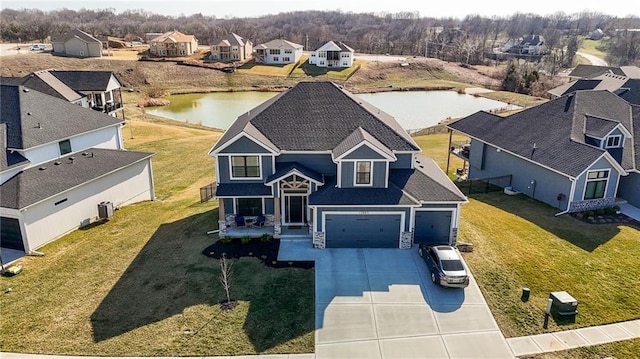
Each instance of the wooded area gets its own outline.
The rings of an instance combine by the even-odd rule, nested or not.
[[[5,41],[44,41],[48,35],[76,27],[95,35],[108,35],[133,40],[144,37],[145,33],[175,30],[195,35],[201,45],[206,45],[223,34],[234,32],[258,44],[281,37],[305,46],[305,50],[314,49],[329,40],[343,41],[358,52],[377,54],[391,54],[435,57],[444,60],[475,64],[486,62],[489,54],[509,40],[529,35],[543,35],[550,55],[542,59],[553,72],[567,61],[565,50],[597,28],[602,29],[605,35],[602,50],[608,54],[608,62],[612,65],[624,65],[637,64],[640,58],[640,17],[633,16],[618,18],[600,13],[587,11],[571,15],[560,12],[547,16],[518,13],[505,17],[467,16],[463,19],[422,17],[416,12],[380,13],[347,13],[339,11],[298,11],[253,18],[218,18],[201,14],[174,16],[157,15],[152,8],[117,12],[112,9],[75,11],[66,9],[46,12],[35,9],[4,9],[0,14],[0,37]]]

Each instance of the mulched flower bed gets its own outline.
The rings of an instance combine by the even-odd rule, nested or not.
[[[280,244],[280,239],[272,239],[268,242],[264,242],[259,238],[251,239],[248,244],[243,244],[239,238],[235,238],[229,243],[224,243],[220,240],[203,250],[202,254],[208,257],[216,259],[220,259],[224,253],[227,258],[253,257],[261,260],[265,266],[276,268],[298,268],[307,269],[314,268],[315,264],[314,261],[277,261]]]
[[[620,214],[612,213],[614,214],[607,214],[588,216],[581,213],[572,213],[571,216],[586,223],[593,224],[617,224],[615,223],[632,225],[640,228],[640,222],[625,215],[620,213]]]

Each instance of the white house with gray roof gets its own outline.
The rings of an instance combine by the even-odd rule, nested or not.
[[[297,62],[303,54],[303,46],[283,39],[277,39],[261,44],[254,47],[255,57],[254,55],[255,62],[267,64],[288,64]]]
[[[327,82],[302,82],[239,117],[208,153],[216,160],[216,196],[219,200],[219,214],[220,236],[259,236],[266,233],[279,237],[295,234],[312,237],[315,248],[336,247],[376,247],[409,248],[415,243],[451,244],[456,242],[461,206],[467,199],[432,160],[420,155],[420,148],[394,118],[333,83]]]
[[[21,86],[1,85],[0,90],[2,100],[0,107],[1,158],[0,165],[0,232],[2,250],[7,249],[29,252],[78,228],[96,221],[99,216],[99,204],[105,202],[116,208],[136,202],[155,199],[151,165],[152,153],[124,151],[121,130],[124,121],[68,102],[64,100]]]
[[[329,41],[314,51],[309,54],[309,64],[321,67],[346,68],[353,66],[354,56],[354,50],[342,42]]]
[[[61,34],[51,34],[51,41],[53,48],[53,53],[57,54],[83,58],[88,57],[102,57],[102,42],[91,35],[77,28]]]

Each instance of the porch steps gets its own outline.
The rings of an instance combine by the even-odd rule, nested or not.
[[[291,234],[282,234],[278,236],[275,236],[281,240],[294,241],[312,241],[312,237],[311,235]]]

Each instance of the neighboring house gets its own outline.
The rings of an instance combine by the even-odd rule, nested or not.
[[[29,252],[99,218],[99,204],[107,202],[115,208],[140,201],[155,199],[150,158],[153,154],[123,150],[121,128],[125,121],[72,104],[66,101],[22,86],[2,85],[0,89],[2,100],[0,107],[0,140],[2,144],[0,160],[0,243],[3,248]]]
[[[253,45],[251,41],[240,36],[234,33],[232,33],[216,39],[211,42],[210,51],[210,59],[216,61],[228,62],[235,61],[245,61],[251,57],[253,50]]]
[[[354,56],[354,50],[342,42],[329,41],[314,51],[310,53],[309,60],[309,64],[318,66],[319,67],[328,67],[347,68],[353,66]]]
[[[548,91],[552,98],[555,98],[582,90],[606,90],[615,94],[624,99],[631,104],[640,105],[640,78],[633,79],[625,76],[618,75],[609,72],[591,79],[581,79],[570,82]]]
[[[618,197],[636,206],[640,206],[640,123],[640,107],[630,104],[609,91],[576,91],[576,92],[509,116],[502,117],[481,111],[448,125],[450,129],[470,137],[471,141],[468,153],[453,146],[452,151],[469,163],[468,178],[486,178],[511,175],[513,189],[568,213],[614,206]]]
[[[265,226],[255,231],[284,236],[300,230],[312,237],[315,248],[334,247],[381,247],[408,248],[414,243],[456,243],[461,206],[467,199],[431,159],[420,156],[420,148],[394,118],[331,82],[302,82],[237,118],[208,154],[216,159],[217,197],[219,201],[220,236],[243,236],[245,230],[233,226],[238,214],[251,221],[261,214],[266,217]]]
[[[640,69],[636,66],[626,66],[616,67],[579,64],[567,75],[573,80],[578,79],[592,79],[601,76],[605,74],[609,74],[628,77],[629,78],[640,78]]]
[[[194,35],[187,35],[175,30],[160,35],[154,38],[149,41],[149,52],[156,56],[176,57],[181,56],[189,56],[198,50],[198,41]]]
[[[64,34],[57,34],[51,35],[51,41],[53,48],[53,53],[77,57],[102,57],[102,42],[89,34],[76,28]]]
[[[524,37],[517,43],[507,49],[508,52],[526,55],[541,55],[545,54],[547,49],[544,41],[544,37],[540,35],[531,35]]]
[[[2,84],[13,85],[20,85],[67,101],[78,105],[108,114],[114,117],[124,117],[121,90],[122,85],[115,75],[109,71],[61,71],[51,69],[38,71],[22,77],[1,77]]]
[[[283,39],[276,39],[263,44],[258,45],[254,47],[255,57],[255,62],[267,64],[288,64],[297,62],[303,54],[303,46]]]
[[[597,28],[597,29],[591,32],[589,39],[592,40],[599,40],[603,38],[604,34],[604,32],[599,28]]]

